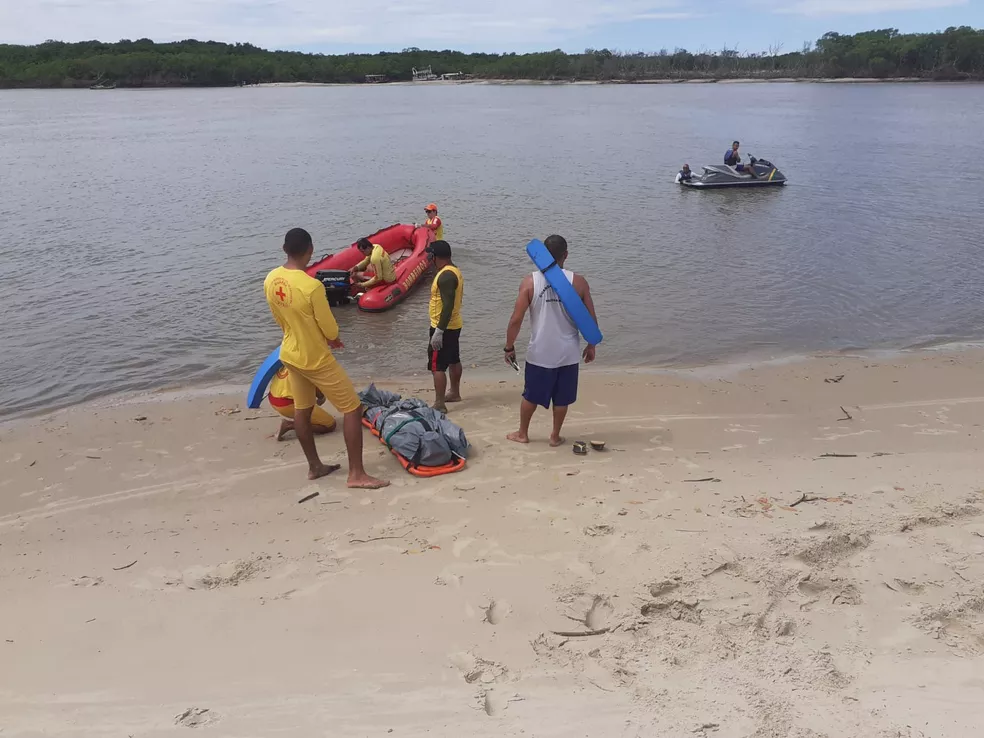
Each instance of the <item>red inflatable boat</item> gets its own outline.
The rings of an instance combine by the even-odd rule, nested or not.
[[[396,281],[388,284],[378,284],[356,298],[360,309],[371,312],[383,312],[402,302],[419,283],[432,264],[432,259],[425,249],[434,239],[434,233],[430,229],[406,224],[397,224],[381,230],[367,237],[372,243],[381,245],[389,254],[393,263]],[[307,268],[306,272],[325,284],[330,304],[334,306],[346,303],[357,294],[357,287],[350,284],[349,270],[365,258],[354,243],[348,248],[333,255],[327,255]]]

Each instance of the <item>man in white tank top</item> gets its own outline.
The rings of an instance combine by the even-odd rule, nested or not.
[[[524,278],[507,331],[504,353],[507,364],[515,362],[516,353],[514,344],[519,334],[526,312],[530,312],[531,334],[525,370],[525,385],[521,404],[519,430],[506,436],[508,440],[528,444],[529,425],[537,407],[553,408],[553,427],[549,445],[556,447],[565,442],[560,433],[569,406],[576,401],[579,362],[591,363],[595,357],[595,346],[589,345],[581,350],[579,332],[557,295],[539,270]],[[564,273],[597,323],[595,311],[587,280],[564,268]],[[562,236],[553,235],[544,240],[544,245],[562,269],[568,253],[568,244]]]

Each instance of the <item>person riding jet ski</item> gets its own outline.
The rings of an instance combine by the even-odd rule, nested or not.
[[[733,167],[736,171],[749,174],[753,178],[757,178],[752,165],[746,167],[741,161],[739,151],[740,141],[734,141],[731,148],[725,152],[724,160],[725,166]]]

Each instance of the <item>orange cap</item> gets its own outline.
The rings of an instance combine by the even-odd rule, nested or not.
[[[437,211],[437,205],[434,203],[429,203],[425,208],[426,211],[433,210],[433,211]]]

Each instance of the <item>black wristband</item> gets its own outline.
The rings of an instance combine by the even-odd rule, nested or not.
[[[504,349],[503,349],[505,353],[514,353],[515,351],[515,347],[504,347]]]

